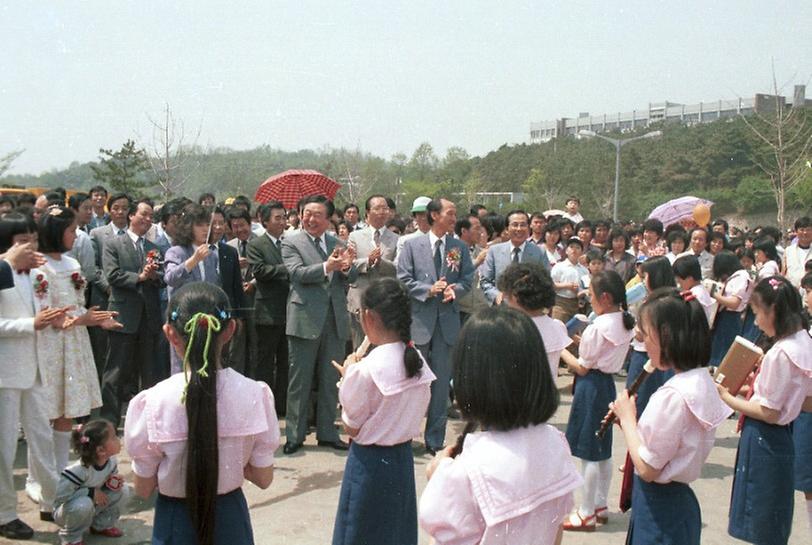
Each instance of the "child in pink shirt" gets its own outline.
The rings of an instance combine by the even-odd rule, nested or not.
[[[537,329],[529,317],[513,309],[498,307],[483,310],[469,318],[458,339],[453,358],[455,392],[463,416],[468,422],[467,431],[477,424],[483,430],[460,438],[457,444],[441,451],[428,468],[429,481],[420,499],[419,516],[421,526],[439,544],[467,544],[498,545],[557,542],[561,537],[561,525],[573,503],[573,490],[582,484],[564,436],[547,422],[558,407],[558,394],[546,360],[544,347]]]
[[[734,396],[725,388],[717,387],[722,400],[745,417],[737,455],[729,517],[728,533],[733,537],[753,543],[787,543],[791,531],[794,505],[793,489],[795,448],[790,425],[800,414],[812,393],[812,338],[808,332],[809,324],[802,310],[801,299],[797,289],[784,277],[776,275],[760,280],[754,289],[750,303],[756,315],[756,325],[773,343],[760,364],[753,386],[753,395],[748,401]]]
[[[553,379],[557,378],[561,351],[573,343],[572,339],[568,335],[566,326],[559,320],[549,317],[555,302],[555,292],[552,279],[549,272],[541,265],[529,263],[512,264],[503,271],[498,280],[498,288],[504,295],[504,299],[510,307],[517,309],[530,316],[537,327],[541,335]]]
[[[372,281],[361,296],[360,324],[369,342],[375,346],[362,360],[352,353],[342,366],[335,364],[342,377],[339,390],[343,422],[348,435],[353,438],[344,471],[332,543],[338,545],[374,543],[378,545],[408,545],[417,543],[417,522],[412,439],[420,434],[422,421],[430,400],[430,384],[436,378],[410,339],[411,319],[409,297],[402,284],[393,278],[382,278]]]
[[[689,483],[697,479],[714,443],[716,428],[733,412],[714,395],[716,388],[706,366],[710,353],[710,333],[702,306],[690,291],[681,293],[671,288],[661,288],[651,293],[640,310],[640,328],[649,358],[657,369],[674,371],[674,375],[652,395],[639,420],[634,400],[625,389],[611,406],[623,431],[635,472],[632,496],[632,508],[627,540],[630,545],[656,543],[694,545],[700,544],[701,516],[699,505]]]
[[[231,369],[222,369],[220,360],[223,347],[233,335],[237,325],[227,311],[230,302],[222,289],[210,283],[194,282],[178,288],[170,302],[168,323],[162,326],[170,344],[183,359],[185,370],[138,394],[129,404],[125,428],[125,437],[134,475],[135,492],[145,498],[158,488],[153,529],[153,543],[216,545],[231,543],[253,543],[249,512],[241,487],[244,477],[264,490],[273,480],[274,452],[279,444],[280,433],[271,391],[266,384],[248,379]]]

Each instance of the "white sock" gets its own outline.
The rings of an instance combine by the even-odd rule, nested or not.
[[[595,504],[596,508],[608,507],[608,493],[611,483],[613,472],[612,460],[609,459],[597,462],[599,474],[599,480],[595,497]]]
[[[68,431],[61,431],[53,430],[53,436],[54,452],[57,476],[67,467],[69,459],[70,445],[72,432]]]
[[[806,502],[806,508],[808,520],[810,531],[812,531],[812,499],[807,499]]]
[[[577,513],[583,518],[594,515],[596,492],[599,486],[600,477],[599,462],[595,462],[582,460],[582,468],[584,479],[584,484],[582,488],[582,494],[581,503]]]

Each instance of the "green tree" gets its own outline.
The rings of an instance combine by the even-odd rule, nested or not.
[[[124,192],[132,196],[143,196],[146,190],[155,185],[155,180],[145,174],[151,170],[146,153],[143,149],[137,148],[135,142],[128,139],[119,150],[115,151],[108,149],[100,149],[100,160],[98,165],[90,165],[94,178],[100,184],[118,191]]]

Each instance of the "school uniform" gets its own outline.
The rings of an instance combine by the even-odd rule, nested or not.
[[[725,281],[722,293],[725,297],[736,296],[741,300],[734,309],[729,309],[720,305],[714,321],[712,340],[710,365],[719,366],[736,336],[742,332],[742,312],[747,308],[749,300],[749,291],[752,283],[748,271],[741,269],[736,271]]]
[[[709,329],[713,328],[714,319],[718,309],[718,304],[715,299],[712,298],[703,284],[698,283],[689,290],[701,305],[707,319]]]
[[[553,282],[561,284],[570,284],[575,283],[581,285],[582,278],[589,275],[588,269],[578,263],[573,264],[569,259],[564,259],[551,268],[551,277]],[[553,317],[560,320],[565,323],[575,314],[578,312],[578,306],[577,293],[569,289],[556,289],[555,305],[553,309]]]
[[[652,396],[645,411],[639,418],[637,433],[641,442],[639,454],[645,463],[661,472],[653,482],[646,482],[635,475],[632,497],[632,510],[626,544],[662,544],[687,545],[700,543],[701,514],[698,502],[689,484],[700,477],[702,467],[714,444],[716,429],[733,411],[719,399],[713,380],[704,366],[674,375]]]
[[[253,536],[247,504],[241,489],[244,467],[248,464],[261,468],[273,466],[274,452],[279,445],[280,434],[271,391],[266,384],[246,378],[233,369],[217,369],[218,480],[215,513],[215,545],[253,544]],[[132,472],[143,478],[157,477],[159,493],[155,509],[152,544],[197,544],[197,538],[185,503],[186,463],[188,424],[185,405],[181,401],[186,383],[184,373],[179,373],[140,393],[129,404],[125,426],[125,441],[132,460]]]
[[[546,315],[533,317],[532,319],[538,330],[542,338],[551,372],[554,381],[557,377],[561,351],[573,343],[572,339],[568,335],[567,329],[565,324],[559,320],[554,319]]]
[[[665,370],[655,369],[650,375],[639,387],[635,399],[636,410],[638,417],[643,413],[652,395],[663,385],[675,375],[672,369]],[[632,339],[632,348],[626,380],[626,389],[630,387],[643,371],[645,364],[649,358],[643,342],[636,339]]]
[[[421,527],[434,538],[437,545],[455,544],[506,545],[510,544],[553,543],[562,523],[573,504],[573,491],[584,482],[576,469],[563,435],[551,425],[541,424],[507,431],[485,431],[469,434],[465,439],[462,453],[454,459],[446,458],[439,463],[420,498],[419,517]]]
[[[756,419],[745,417],[737,454],[729,518],[728,533],[733,537],[753,543],[786,544],[791,531],[794,502],[793,494],[795,451],[790,424],[799,416],[804,399],[812,394],[812,338],[807,331],[802,330],[776,342],[764,357],[753,385],[752,401],[779,412],[777,424],[769,424]]]
[[[401,341],[375,347],[364,359],[348,368],[339,388],[339,399],[342,406],[342,419],[346,426],[359,431],[351,444],[344,472],[332,541],[334,545],[374,543],[378,545],[404,545],[417,543],[417,520],[413,457],[411,445],[412,438],[420,435],[422,421],[431,398],[430,384],[436,378],[426,362],[416,376],[408,378],[403,362],[405,346]]]
[[[611,459],[612,433],[611,427],[601,439],[596,438],[595,433],[599,428],[608,406],[616,397],[616,390],[612,374],[617,372],[622,368],[629,345],[633,336],[633,331],[627,330],[623,324],[623,312],[617,311],[597,316],[592,324],[585,329],[581,338],[579,364],[590,370],[586,375],[577,377],[566,434],[573,455],[584,460],[595,461]]]

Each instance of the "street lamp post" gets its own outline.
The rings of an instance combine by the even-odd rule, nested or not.
[[[658,130],[647,133],[643,135],[626,139],[615,139],[602,135],[590,130],[580,130],[577,135],[588,138],[595,137],[604,140],[612,144],[616,150],[616,161],[614,187],[613,210],[613,221],[617,223],[618,219],[619,185],[620,175],[620,158],[622,146],[635,141],[644,139],[655,138],[661,136],[662,132]]]

